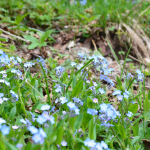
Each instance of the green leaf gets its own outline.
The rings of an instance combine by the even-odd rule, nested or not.
[[[95,140],[96,140],[96,125],[94,119],[95,118],[92,118],[89,124],[89,138]]]
[[[136,125],[132,126],[134,136],[138,136],[139,130],[139,125],[138,124],[134,124]]]
[[[127,90],[129,90],[129,89],[134,82],[135,79],[132,79],[131,82],[130,82],[128,87]]]
[[[56,128],[51,136],[52,139],[55,135],[56,135],[59,130],[59,129],[63,124],[68,117],[68,116],[69,115],[65,116],[65,118],[59,122]],[[48,137],[50,136],[49,134]]]
[[[74,88],[72,92],[72,97],[78,96],[80,92],[81,94],[83,87],[83,81],[79,81]]]
[[[119,64],[120,64],[119,60],[116,54],[115,53],[115,52],[107,39],[106,40],[107,42],[113,54],[113,55],[118,63]]]
[[[136,113],[138,109],[138,105],[137,104],[133,104],[129,106],[128,111],[132,112],[134,115]]]
[[[23,37],[27,40],[31,41],[33,43],[39,43],[39,40],[36,38],[32,36],[28,35],[24,35]]]
[[[69,121],[69,128],[72,133],[74,132],[74,127],[73,129],[74,125],[74,124],[76,117],[72,117],[74,118],[70,118]]]
[[[9,117],[12,118],[14,118],[16,114],[16,106],[15,106],[11,109]]]
[[[150,107],[150,103],[148,99],[146,98],[144,101],[144,113],[150,112],[149,111]]]
[[[139,142],[140,138],[140,136],[135,136],[134,139],[131,140],[131,144],[133,145],[137,142]]]
[[[84,129],[88,126],[90,119],[91,121],[92,115],[90,115],[85,112],[83,114],[82,125]]]
[[[51,30],[47,31],[40,37],[40,43],[43,43],[49,36],[52,32]]]
[[[76,129],[78,130],[82,121],[83,115],[83,113],[80,113],[77,117],[74,123],[74,131],[75,133]]]
[[[32,106],[31,112],[35,112],[34,111],[38,106],[41,102],[43,100],[38,101],[33,107]]]
[[[123,140],[125,140],[126,136],[125,129],[120,123],[118,127],[119,131],[119,132]]]
[[[15,22],[18,26],[24,18],[29,14],[27,13],[23,15],[18,15],[16,18]]]
[[[76,84],[76,77],[77,76],[73,75],[72,86],[72,88],[73,90]]]
[[[27,49],[33,49],[37,47],[38,45],[38,43],[33,43],[27,47],[29,48]]]
[[[7,146],[7,150],[18,150],[18,149],[7,141],[4,141],[5,145]]]
[[[117,75],[117,83],[120,87],[121,88],[122,87],[122,83],[119,77]]]
[[[63,132],[63,127],[61,126],[58,131],[57,136],[57,141],[56,139],[57,144],[59,144],[60,145],[62,141],[63,134],[64,130]]]

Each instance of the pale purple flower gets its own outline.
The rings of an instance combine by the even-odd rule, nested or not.
[[[63,146],[67,146],[67,142],[66,141],[62,141],[61,144]]]

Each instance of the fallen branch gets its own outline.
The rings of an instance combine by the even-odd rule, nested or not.
[[[26,40],[18,36],[11,34],[11,33],[4,30],[0,28],[1,31],[11,36],[21,40],[26,42],[29,43],[31,41],[27,40]]]

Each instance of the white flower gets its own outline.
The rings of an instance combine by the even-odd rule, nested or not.
[[[20,127],[16,125],[15,125],[11,127],[14,129],[18,129]]]

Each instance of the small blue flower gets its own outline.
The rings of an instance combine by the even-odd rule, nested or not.
[[[85,5],[87,2],[87,0],[81,0],[80,3],[80,4]]]
[[[69,101],[68,100],[66,97],[65,97],[60,97],[61,103],[63,104]]]
[[[133,75],[130,73],[127,74],[127,79],[131,79],[129,78],[133,79]]]
[[[47,137],[47,136],[43,129],[41,127],[39,130],[40,135],[45,138]]]
[[[79,111],[81,111],[76,107],[74,110],[76,115],[79,115]]]
[[[20,150],[21,150],[23,146],[23,144],[19,143],[15,146]]]
[[[81,69],[83,66],[82,62],[81,64],[77,65],[77,68],[78,70]]]
[[[104,126],[108,128],[111,127],[115,126],[109,123],[104,123],[100,125],[103,126]]]
[[[27,119],[25,117],[25,121],[24,119],[20,119],[20,123],[21,122],[24,124],[26,124],[26,126],[30,126],[31,124],[31,122]]]
[[[98,149],[96,150],[103,150],[102,145],[101,147],[101,143],[98,142],[98,144],[97,142],[95,147]]]
[[[78,115],[80,110],[78,108],[74,103],[70,102],[68,102],[67,105],[68,106],[70,110],[74,110],[76,115]]]
[[[78,63],[72,62],[71,61],[71,66],[76,66],[77,64]]]
[[[37,133],[33,135],[32,138],[32,139],[36,144],[43,140],[42,135],[41,137],[40,133]]]
[[[22,61],[22,59],[21,58],[17,56],[17,60],[20,64]]]
[[[141,74],[141,72],[138,68],[136,71],[136,73]]]
[[[88,137],[84,142],[84,145],[88,147],[92,147],[96,146],[96,142],[94,140],[90,140]]]
[[[17,102],[19,98],[18,96],[14,91],[10,90],[11,95]]]
[[[105,92],[103,88],[99,88],[99,90],[100,94],[104,94]]]
[[[101,104],[100,105],[100,112],[102,112],[102,113],[107,111],[108,107],[108,105],[104,103],[103,103]]]
[[[4,125],[3,124],[0,128],[1,131],[3,135],[5,135],[9,134],[10,128],[8,126]]]
[[[52,116],[50,116],[49,119],[52,125],[53,124],[55,123],[55,118]]]
[[[47,68],[45,66],[45,61],[40,55],[38,60],[37,58],[37,62],[41,63],[41,64],[43,68],[46,72],[47,74]]]
[[[60,78],[65,70],[65,68],[60,66],[59,66],[54,69],[56,72],[56,76],[58,76]]]
[[[26,62],[25,64],[24,62],[24,67],[27,68],[29,68],[33,66],[34,65],[36,64],[31,62]]]
[[[101,145],[104,149],[108,149],[108,145],[103,141],[101,141]]]
[[[75,97],[71,99],[75,100],[73,101],[76,102],[78,102],[76,103],[80,102],[80,99]]]
[[[68,102],[67,105],[68,106],[70,110],[74,110],[76,106],[75,105],[74,103],[70,102]]]
[[[38,129],[37,128],[33,126],[29,126],[27,129],[33,134],[34,134],[38,133]]]
[[[129,117],[132,117],[133,115],[133,113],[129,111],[128,112],[126,115]]]
[[[45,110],[49,110],[50,109],[50,105],[42,105],[41,110],[44,111]]]
[[[46,118],[40,115],[39,115],[37,119],[35,120],[39,123],[42,124],[46,122],[48,120]]]
[[[118,100],[121,101],[123,100],[123,96],[121,95],[117,95]]]
[[[6,121],[4,119],[0,118],[0,125],[4,123],[6,123]]]
[[[125,91],[123,94],[124,98],[128,99],[129,97],[129,96]]]
[[[113,95],[121,95],[121,91],[120,90],[116,90],[116,91],[111,94]]]
[[[101,74],[100,77],[101,80],[104,80],[105,76]]]
[[[93,115],[97,115],[98,113],[98,111],[97,110],[88,108],[87,111],[87,113]]]
[[[0,93],[0,98],[1,98],[5,95],[3,93]]]
[[[138,74],[137,80],[139,81],[143,81],[144,76],[142,72],[141,74]]]
[[[61,92],[61,86],[58,84],[56,86],[53,87],[56,88],[55,91],[58,93],[58,92]],[[57,88],[56,87],[57,87]]]

